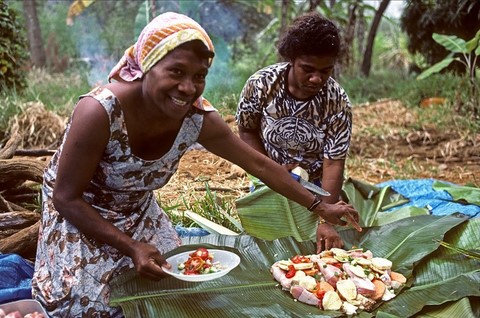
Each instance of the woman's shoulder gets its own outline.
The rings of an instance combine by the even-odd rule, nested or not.
[[[338,96],[342,96],[346,95],[346,91],[345,90],[336,80],[331,77],[327,80],[327,84],[325,87],[327,88],[330,95],[333,94]]]
[[[87,93],[80,96],[80,98],[87,97],[91,97],[103,104],[103,101],[114,100],[117,98],[115,94],[108,88],[105,86],[97,86],[92,89]]]

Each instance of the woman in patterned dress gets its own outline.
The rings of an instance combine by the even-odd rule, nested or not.
[[[335,214],[325,214],[323,207],[314,196],[294,181],[280,165],[255,151],[237,137],[211,105],[202,96],[206,77],[214,55],[214,48],[210,39],[201,26],[186,16],[171,12],[159,15],[146,26],[133,46],[129,48],[108,77],[114,81],[93,90],[79,99],[68,124],[60,147],[50,162],[44,174],[42,223],[40,229],[35,269],[32,285],[34,298],[41,302],[52,317],[123,317],[121,308],[108,306],[111,279],[129,268],[135,268],[140,275],[155,280],[165,277],[161,266],[170,267],[162,255],[180,245],[180,241],[170,221],[156,201],[153,191],[165,185],[176,171],[181,157],[190,146],[197,142],[213,153],[237,164],[253,175],[259,176],[274,189],[335,223],[345,224],[345,217],[355,222],[359,217],[353,209]]]
[[[279,54],[287,61],[268,66],[258,71],[247,80],[240,97],[236,116],[240,138],[261,153],[268,156],[289,170],[297,166],[307,171],[310,181],[321,186],[331,194],[322,199],[329,204],[327,208],[332,210],[343,209],[349,206],[339,200],[342,188],[345,160],[349,148],[352,128],[351,104],[347,95],[343,89],[331,76],[340,48],[340,42],[338,30],[334,24],[317,13],[310,13],[297,18],[284,34],[277,46]],[[332,224],[320,218],[316,233],[318,252],[335,247],[343,247],[343,242]]]

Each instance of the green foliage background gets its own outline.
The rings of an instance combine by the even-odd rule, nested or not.
[[[0,90],[12,89],[20,92],[26,86],[26,82],[25,78],[26,74],[26,65],[28,54],[28,48],[23,28],[18,19],[17,18],[17,14],[14,10],[10,9],[4,1],[0,0]]]

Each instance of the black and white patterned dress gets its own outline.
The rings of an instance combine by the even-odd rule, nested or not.
[[[350,143],[352,128],[352,117],[351,106],[348,96],[340,85],[334,79],[329,78],[323,88],[313,97],[307,100],[299,100],[292,96],[287,89],[286,76],[290,67],[288,63],[279,63],[264,68],[258,71],[249,78],[242,91],[237,110],[236,119],[239,126],[249,129],[259,129],[262,142],[270,158],[281,164],[297,163],[309,173],[310,179],[321,179],[323,159],[346,159]]]
[[[179,246],[181,242],[168,217],[158,205],[153,191],[165,185],[178,168],[179,160],[188,148],[196,142],[203,122],[203,115],[193,111],[187,115],[172,147],[164,156],[157,160],[144,160],[133,154],[128,142],[128,137],[122,111],[118,101],[112,92],[104,88],[91,91],[88,95],[98,100],[108,114],[110,122],[110,138],[98,168],[84,195],[85,200],[98,210],[102,217],[136,240],[146,242],[156,246],[162,254]],[[120,308],[107,307],[110,294],[109,281],[126,269],[133,267],[132,260],[108,245],[99,243],[85,236],[57,212],[52,203],[52,191],[56,177],[59,159],[64,143],[52,158],[44,174],[42,223],[40,228],[35,269],[32,285],[34,298],[41,302],[52,317],[123,317]],[[69,122],[63,141],[68,133],[70,126]]]

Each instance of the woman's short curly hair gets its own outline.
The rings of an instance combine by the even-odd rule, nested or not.
[[[277,44],[277,48],[280,55],[287,60],[293,60],[297,57],[303,55],[329,56],[336,57],[339,55],[341,43],[338,29],[335,24],[318,13],[312,12],[296,18],[288,29],[282,36]]]

